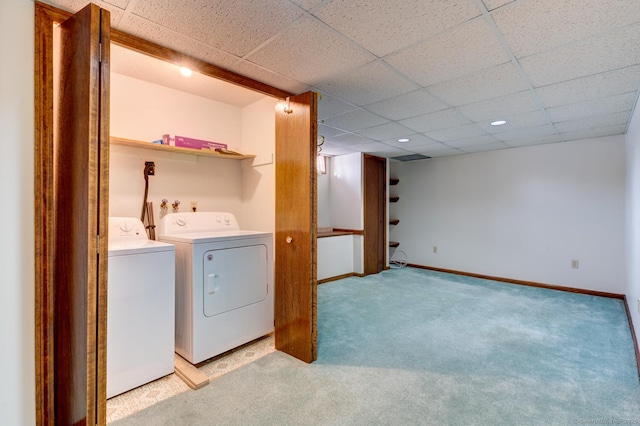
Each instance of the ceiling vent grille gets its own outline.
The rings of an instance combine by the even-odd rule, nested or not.
[[[391,159],[401,161],[411,161],[418,160],[427,159],[432,158],[421,154],[420,154],[413,154],[409,155],[406,155],[394,157],[391,157]]]

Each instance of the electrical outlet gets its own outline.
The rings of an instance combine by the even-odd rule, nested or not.
[[[433,246],[433,253],[438,253],[438,248],[437,246]]]
[[[571,268],[574,269],[579,269],[579,260],[575,259],[572,259],[571,262]]]

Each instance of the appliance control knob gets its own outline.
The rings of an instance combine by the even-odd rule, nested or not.
[[[225,223],[228,224],[230,223],[230,218],[227,216],[225,216],[224,219]]]
[[[130,229],[129,224],[127,221],[122,221],[124,222],[120,223],[119,227],[121,231],[127,233],[131,231],[131,227]]]
[[[207,258],[209,261],[213,260],[213,256],[214,257],[212,254],[208,254]]]
[[[187,223],[185,219],[186,218],[180,217],[179,216],[176,220],[176,224],[180,226],[185,226]]]
[[[221,223],[221,218],[220,216],[216,216],[216,222]]]

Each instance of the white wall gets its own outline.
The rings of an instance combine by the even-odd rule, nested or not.
[[[637,105],[626,136],[626,192],[626,282],[625,293],[636,335],[637,340],[640,341],[640,315],[638,311],[638,299],[640,299],[640,263],[639,259],[640,251],[640,107]]]
[[[242,161],[242,219],[241,226],[245,229],[275,232],[275,110],[277,99],[267,97],[242,109],[242,152],[256,155],[255,159]]]
[[[362,178],[362,153],[352,153],[354,154],[343,155],[332,158],[330,171],[331,175],[330,180],[331,226],[337,228],[363,230],[363,201]]]
[[[414,162],[392,164],[392,175],[401,179],[396,189],[400,200],[394,208],[401,223],[392,229],[391,239],[399,242],[410,263],[563,286],[622,294],[624,290],[624,211],[625,207],[624,156],[624,137],[610,137],[439,158]],[[579,269],[571,269],[571,259],[580,260]],[[438,246],[438,254],[433,254],[433,246]]]
[[[230,149],[258,155],[255,160],[247,160],[244,174],[240,161],[162,152],[112,145],[110,159],[110,216],[125,216],[140,217],[145,184],[143,172],[145,161],[155,161],[156,175],[149,177],[149,192],[147,200],[153,202],[155,224],[160,225],[160,203],[163,198],[180,201],[180,211],[189,211],[191,202],[196,201],[199,211],[228,211],[234,214],[243,228],[272,231],[274,226],[275,181],[274,177],[273,152],[275,144],[274,116],[275,100],[267,98],[243,109],[158,85],[112,73],[111,82],[111,135],[128,139],[147,141],[161,138],[164,133],[175,134],[226,143]],[[252,168],[253,162],[264,163],[260,168]],[[247,197],[247,206],[243,202],[243,197]]]
[[[317,227],[332,227],[331,220],[331,206],[330,189],[331,165],[332,157],[325,156],[327,174],[318,174],[317,181]]]
[[[241,109],[234,106],[115,73],[111,73],[110,122],[111,136],[150,142],[161,138],[165,133],[224,143],[232,150],[241,148]]]
[[[3,59],[0,64],[0,125],[3,137],[0,147],[0,180],[2,184],[3,207],[0,212],[0,221],[5,224],[0,241],[2,296],[0,300],[0,333],[3,349],[0,353],[0,425],[28,425],[35,424],[34,268],[33,258],[34,246],[34,167],[34,135],[33,131],[34,91],[33,77],[34,69],[34,2],[21,0],[1,0],[0,5],[0,49]]]

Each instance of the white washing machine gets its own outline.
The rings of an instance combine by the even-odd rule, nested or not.
[[[173,245],[148,239],[142,222],[138,218],[122,217],[109,217],[109,228],[107,322],[107,398],[114,396],[174,372],[175,267],[175,251]]]
[[[159,228],[159,240],[174,244],[176,252],[176,310],[175,351],[193,365],[272,332],[274,328],[274,302],[272,234],[268,232],[241,230],[233,214],[225,212],[188,212],[168,214],[162,218]]]

